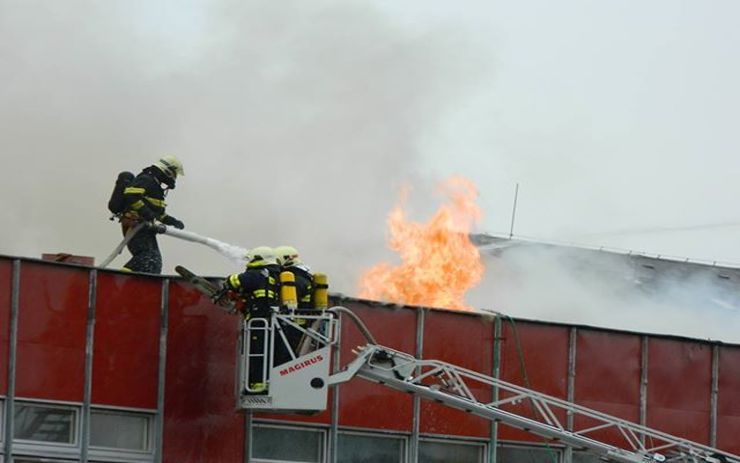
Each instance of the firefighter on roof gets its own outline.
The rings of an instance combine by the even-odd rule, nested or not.
[[[269,321],[271,310],[280,306],[279,285],[280,268],[277,262],[273,249],[266,246],[259,246],[247,252],[247,267],[244,272],[230,275],[224,282],[222,294],[237,293],[245,302],[244,313],[246,320],[259,319],[265,319]],[[268,344],[264,330],[256,329],[251,332],[249,348],[251,354],[264,354],[251,357],[249,367],[249,384],[250,392],[260,392],[266,390],[267,374],[269,362],[265,364],[269,359]]]
[[[166,204],[164,200],[168,191],[174,189],[177,177],[185,174],[182,164],[175,156],[166,155],[147,168],[143,169],[123,191],[123,196],[125,208],[121,216],[121,223],[124,236],[133,227],[142,222],[152,223],[156,220],[164,224],[180,229],[184,228],[183,222],[165,213]],[[157,240],[155,228],[149,227],[141,227],[139,231],[128,241],[127,246],[132,255],[131,259],[124,265],[123,270],[127,271],[142,272],[160,274],[162,269],[162,259]]]

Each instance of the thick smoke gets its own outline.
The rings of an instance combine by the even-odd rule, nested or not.
[[[483,282],[468,297],[475,307],[501,312],[516,317],[622,329],[634,331],[678,335],[729,342],[740,342],[737,326],[740,326],[740,303],[736,291],[739,271],[692,264],[679,264],[611,253],[528,243],[514,242],[511,246],[486,254],[485,260],[487,269]]]
[[[470,96],[475,85],[490,81],[490,54],[451,29],[414,31],[396,26],[370,2],[322,1],[92,1],[0,0],[0,191],[3,219],[0,229],[0,253],[37,257],[43,252],[67,252],[105,258],[121,239],[116,223],[107,221],[106,202],[119,170],[139,171],[166,152],[182,158],[187,173],[168,199],[168,211],[185,222],[188,230],[243,247],[289,243],[299,248],[309,264],[330,274],[333,289],[352,293],[359,272],[387,256],[384,242],[386,216],[395,203],[400,185],[428,166],[420,165],[419,148],[438,127],[444,115]],[[560,248],[525,246],[486,258],[486,278],[468,299],[471,304],[523,317],[738,341],[738,301],[714,274],[679,275],[641,287],[643,275],[629,260],[571,254]],[[207,247],[162,236],[166,273],[179,263],[205,274],[223,274],[235,270],[232,263]],[[112,264],[120,267],[126,254]]]
[[[122,237],[115,223],[107,221],[106,201],[119,170],[139,171],[165,153],[175,154],[184,162],[186,173],[168,199],[168,212],[184,221],[189,230],[241,246],[291,244],[300,249],[309,264],[332,275],[333,288],[350,292],[361,269],[376,261],[384,246],[385,216],[394,203],[399,185],[413,175],[418,158],[418,141],[450,107],[464,97],[477,61],[467,56],[461,38],[442,30],[416,35],[396,27],[368,2],[320,1],[121,2],[4,0],[0,5],[0,150],[4,223],[0,230],[0,253],[37,257],[43,252],[71,252],[103,259]],[[209,249],[167,237],[160,238],[167,273],[178,263],[210,275],[234,271],[230,263]],[[127,253],[111,265],[122,266]]]

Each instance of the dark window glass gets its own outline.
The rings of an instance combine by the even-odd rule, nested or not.
[[[91,413],[90,446],[124,449],[140,450],[144,451],[148,449],[149,418],[145,415],[119,412],[93,410]]]
[[[58,443],[67,443],[71,444],[75,442],[75,413],[73,409],[51,407],[43,405],[16,403],[14,409],[14,438],[19,439]]]
[[[598,463],[603,461],[596,455],[592,453],[586,452],[573,452],[572,461],[574,463]]]
[[[347,433],[340,433],[338,440],[338,461],[345,463],[401,463],[405,460],[403,454],[404,448],[404,439],[382,436],[375,436]]]
[[[262,426],[255,426],[252,431],[251,450],[252,458],[275,460],[282,460],[294,462],[321,462],[323,458],[323,433],[318,431],[292,429]]]
[[[560,463],[560,450],[552,448],[517,447],[510,447],[505,446],[497,448],[497,463]]]
[[[76,460],[62,460],[43,458],[19,457],[14,457],[13,463],[72,463]],[[1,457],[0,461],[2,461]]]
[[[447,463],[451,462],[460,463],[479,463],[484,461],[483,454],[484,450],[484,446],[476,444],[471,444],[435,441],[420,441],[419,446],[419,463]]]

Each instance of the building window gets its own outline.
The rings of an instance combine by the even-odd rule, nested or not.
[[[55,443],[73,444],[77,442],[76,435],[77,413],[76,408],[43,404],[16,403],[14,409],[14,439]]]
[[[62,460],[46,458],[36,457],[14,457],[12,461],[15,463],[72,463],[76,460]]]
[[[142,414],[93,409],[91,413],[90,432],[90,446],[108,448],[145,451],[150,450],[150,416]]]
[[[338,457],[337,461],[344,463],[403,463],[405,460],[405,438],[398,437],[341,432],[338,438]]]
[[[419,442],[419,463],[446,463],[450,462],[463,463],[481,463],[485,461],[485,445],[473,443],[443,441],[439,440],[423,440]],[[509,463],[508,459],[500,461]]]
[[[314,430],[261,425],[255,425],[252,430],[252,437],[250,441],[251,455],[255,462],[280,461],[295,462],[318,463],[323,462],[324,446],[324,432],[320,430]]]
[[[557,448],[539,447],[526,447],[504,446],[499,446],[497,450],[497,460],[502,462],[511,463],[559,463],[561,460],[561,450]]]
[[[573,452],[572,457],[572,463],[598,463],[604,461],[599,458],[599,456],[593,453],[587,452],[580,451],[576,452]]]

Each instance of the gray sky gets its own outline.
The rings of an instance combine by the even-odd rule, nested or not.
[[[170,213],[186,222],[187,229],[242,246],[294,243],[314,267],[329,271],[338,290],[351,293],[360,270],[384,256],[385,217],[405,181],[416,186],[420,211],[435,207],[439,198],[421,199],[435,181],[457,172],[474,180],[480,187],[484,231],[508,233],[514,184],[521,184],[515,233],[523,236],[609,246],[691,258],[740,262],[740,214],[736,210],[740,169],[736,128],[740,103],[740,30],[736,27],[740,4],[733,1],[468,1],[164,1],[0,0],[0,151],[4,224],[0,231],[0,253],[38,257],[43,252],[65,251],[104,258],[120,239],[115,223],[108,222],[105,204],[118,171],[138,171],[166,152],[181,157],[187,173],[168,200]],[[167,272],[180,263],[209,274],[229,273],[230,264],[211,250],[166,238],[161,239]]]

